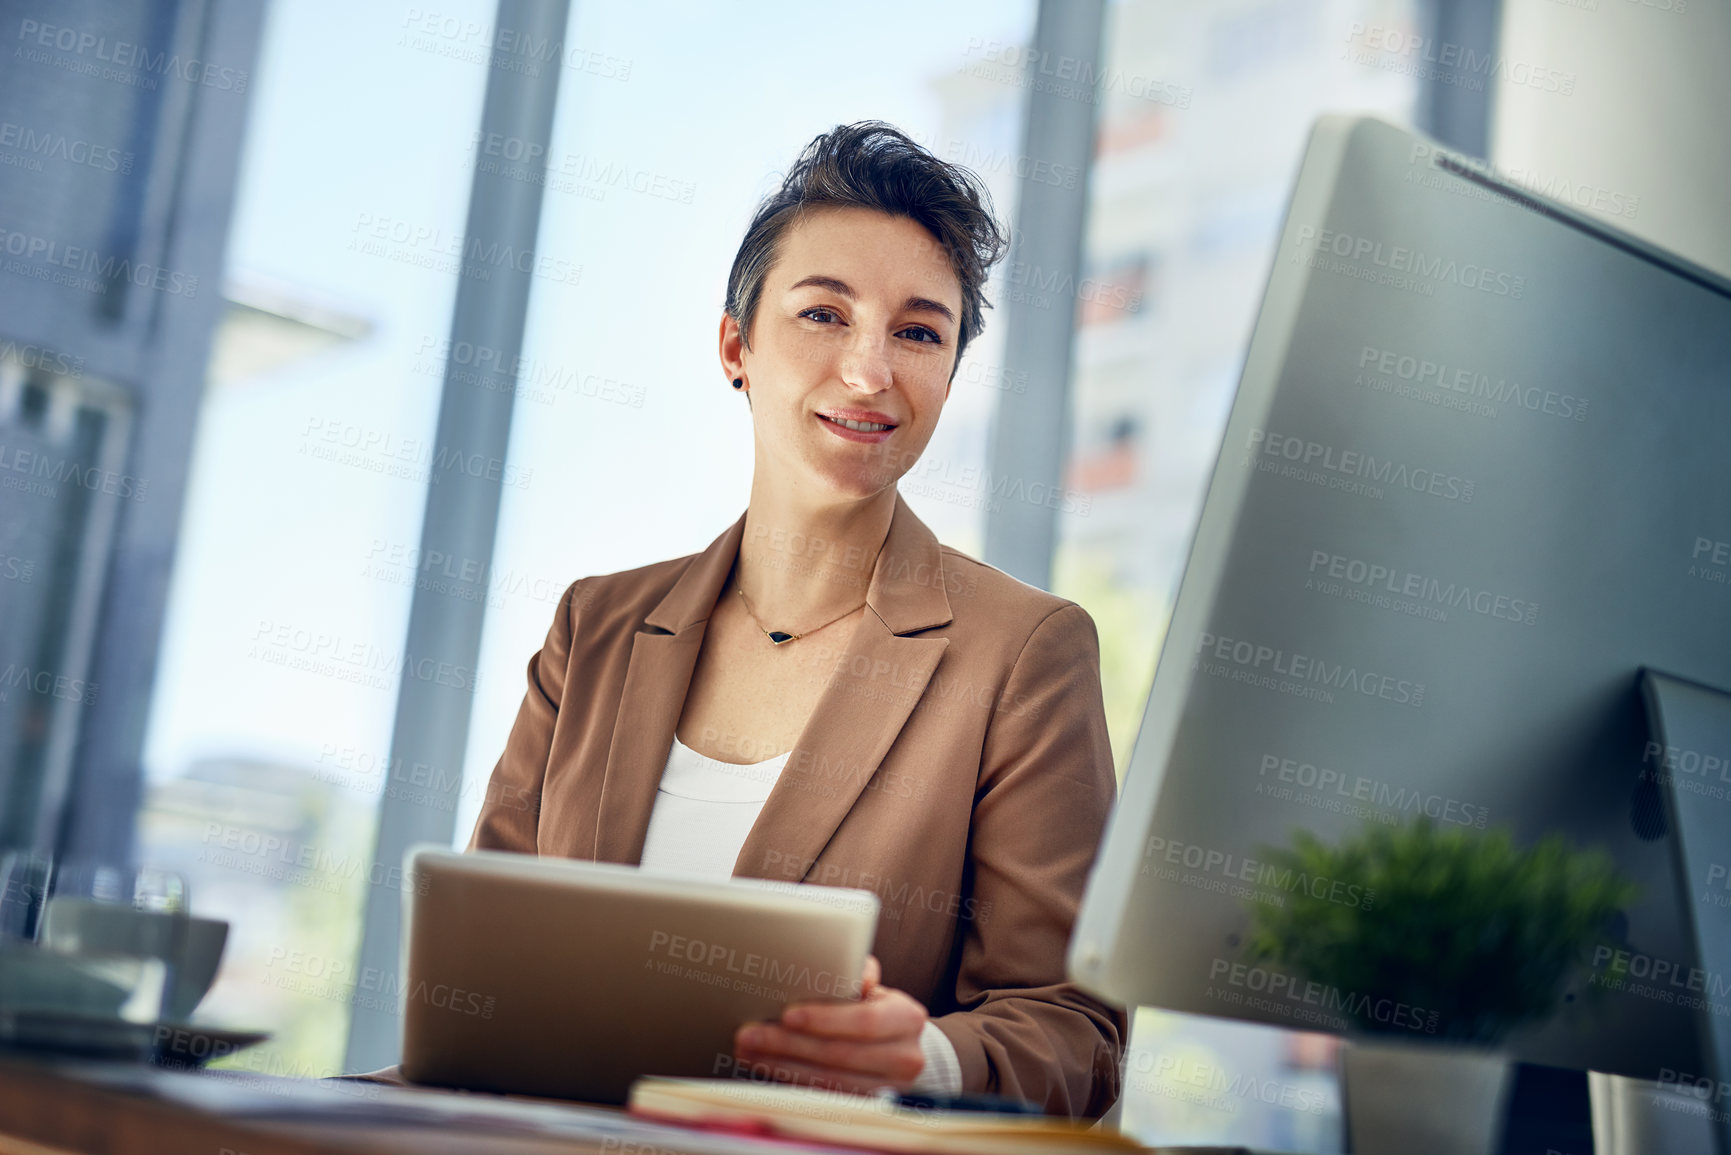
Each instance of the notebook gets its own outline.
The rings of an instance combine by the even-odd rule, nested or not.
[[[1081,1122],[1049,1116],[992,1114],[969,1111],[916,1110],[897,1105],[896,1099],[738,1080],[645,1078],[631,1089],[628,1108],[633,1115],[660,1122],[675,1122],[707,1129],[801,1141],[824,1142],[879,1151],[952,1155],[1000,1155],[1019,1151],[1044,1155],[1082,1155],[1146,1150],[1131,1138]]]

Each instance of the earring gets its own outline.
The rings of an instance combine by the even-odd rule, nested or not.
[[[732,385],[735,390],[741,390],[744,386],[744,382],[743,378],[736,378],[732,380]]]

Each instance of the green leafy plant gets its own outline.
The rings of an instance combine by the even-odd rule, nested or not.
[[[1344,881],[1374,895],[1373,901],[1350,904],[1331,900],[1329,887],[1294,887],[1281,904],[1253,903],[1247,954],[1339,992],[1333,999],[1342,1016],[1368,1032],[1410,1033],[1378,1012],[1381,1000],[1394,999],[1433,1015],[1434,1037],[1480,1044],[1493,1043],[1518,1026],[1547,1018],[1560,1007],[1568,973],[1583,961],[1613,913],[1631,902],[1638,891],[1601,851],[1576,851],[1558,834],[1522,851],[1505,830],[1440,829],[1427,818],[1404,827],[1374,827],[1331,848],[1306,831],[1295,834],[1292,847],[1266,852],[1269,865],[1313,879]]]

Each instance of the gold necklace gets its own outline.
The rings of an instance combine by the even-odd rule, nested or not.
[[[863,602],[815,628],[799,633],[791,633],[784,631],[772,630],[764,626],[755,613],[742,587],[736,586],[736,591],[739,595],[753,621],[774,645],[780,646],[819,631],[853,613],[868,603]]]

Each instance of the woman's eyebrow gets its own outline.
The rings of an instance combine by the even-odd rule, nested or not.
[[[850,286],[840,279],[824,275],[814,274],[799,280],[790,287],[790,291],[804,287],[815,287],[831,291],[850,300],[854,300],[856,295]]]
[[[915,296],[908,299],[903,306],[905,310],[911,311],[937,313],[952,323],[956,320],[953,311],[946,305],[928,298]]]
[[[806,287],[814,287],[830,291],[851,301],[856,299],[856,294],[847,283],[837,278],[813,273],[790,286],[790,291]],[[905,301],[903,308],[908,311],[935,313],[954,323],[955,314],[948,306],[929,298],[914,296]]]

